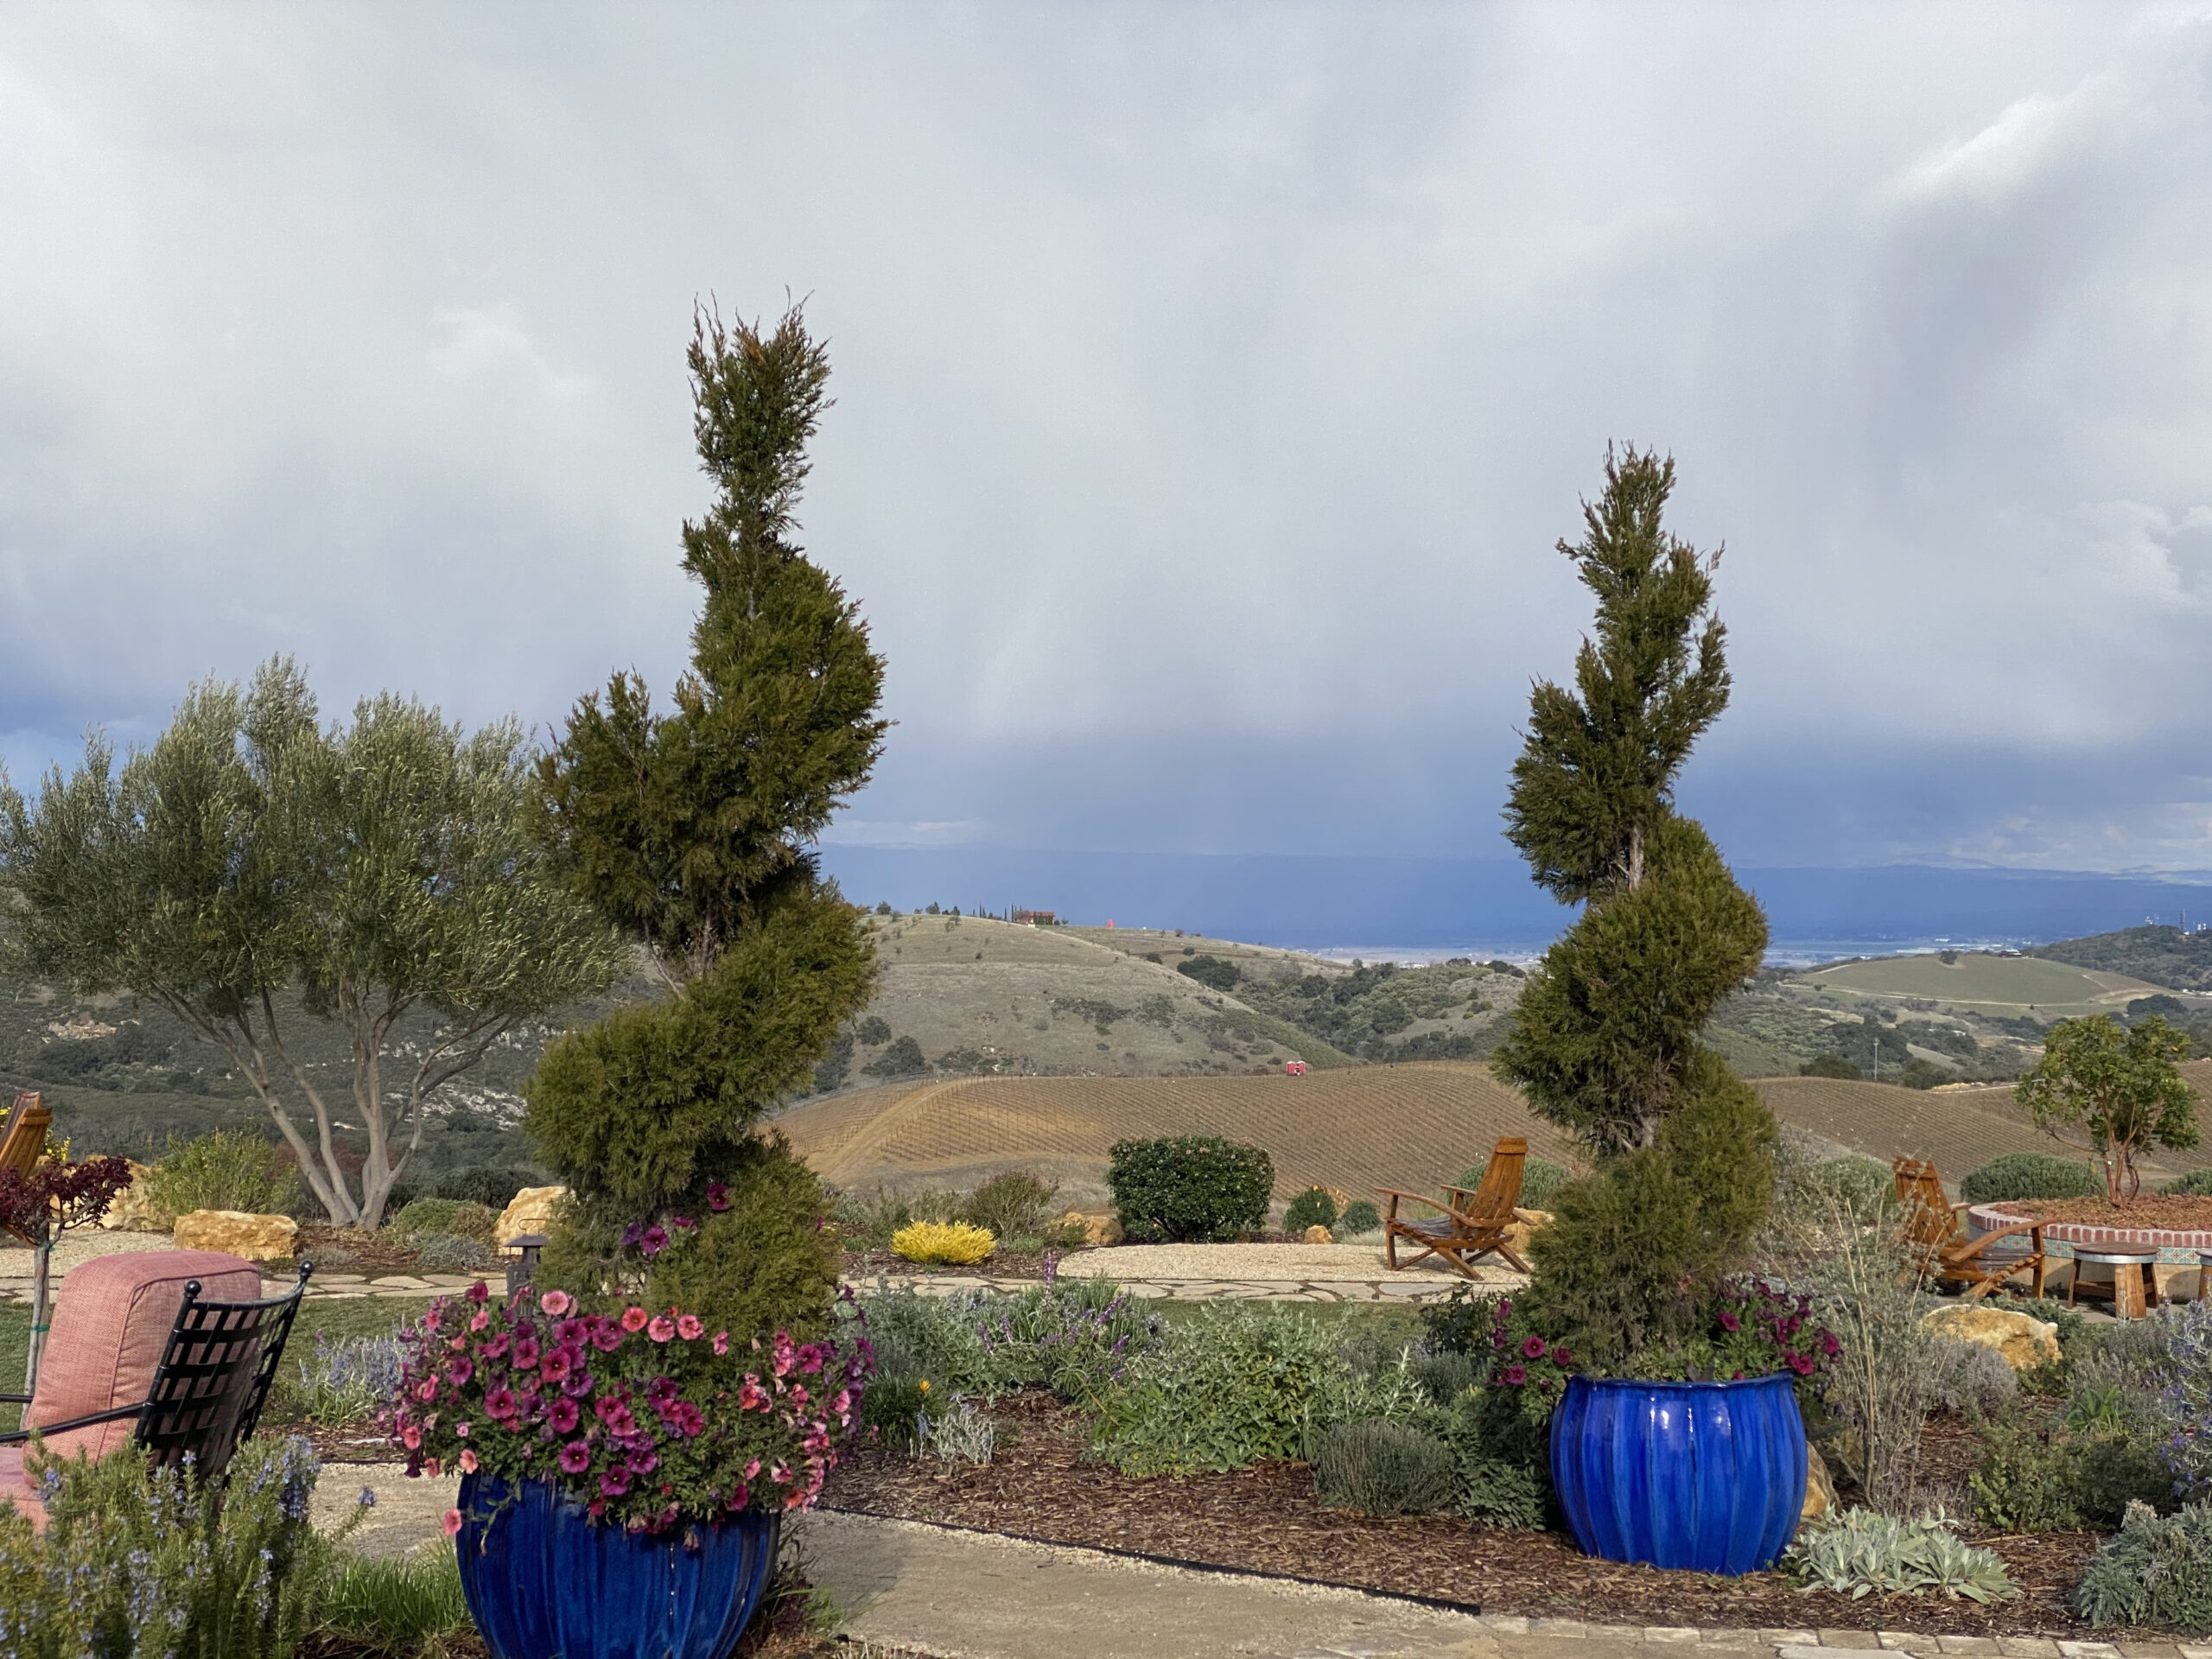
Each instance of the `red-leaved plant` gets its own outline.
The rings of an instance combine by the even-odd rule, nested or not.
[[[480,1281],[460,1299],[440,1299],[402,1336],[408,1351],[397,1400],[385,1424],[407,1458],[409,1473],[480,1472],[512,1483],[544,1479],[563,1491],[597,1520],[655,1535],[681,1525],[711,1523],[736,1511],[810,1508],[856,1421],[873,1357],[864,1337],[845,1350],[834,1342],[739,1341],[677,1308],[657,1313],[633,1304],[588,1312],[566,1291],[493,1300]],[[457,1509],[445,1516],[448,1534],[462,1524]]]

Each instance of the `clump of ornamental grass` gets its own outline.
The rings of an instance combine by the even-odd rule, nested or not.
[[[996,1248],[996,1239],[988,1230],[963,1223],[914,1222],[893,1234],[891,1243],[893,1252],[906,1260],[925,1264],[971,1265],[987,1259]]]

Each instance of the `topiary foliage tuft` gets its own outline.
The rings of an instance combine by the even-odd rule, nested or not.
[[[1573,690],[1543,682],[1533,691],[1524,751],[1515,765],[1507,830],[1541,885],[1584,912],[1529,976],[1493,1069],[1523,1090],[1535,1111],[1577,1134],[1598,1166],[1554,1196],[1554,1225],[1538,1234],[1529,1308],[1593,1366],[1618,1362],[1642,1344],[1686,1333],[1721,1274],[1737,1267],[1766,1212],[1774,1179],[1775,1123],[1761,1102],[1699,1038],[1718,1005],[1757,970],[1768,939],[1760,906],[1737,885],[1703,828],[1674,812],[1674,779],[1698,738],[1726,708],[1729,690],[1722,624],[1709,613],[1714,567],[1662,525],[1675,478],[1673,462],[1632,448],[1607,455],[1605,491],[1585,509],[1585,539],[1560,546],[1597,600],[1596,627],[1578,654]]]
[[[1224,1242],[1263,1227],[1273,1186],[1273,1164],[1265,1151],[1216,1136],[1187,1136],[1122,1141],[1111,1147],[1108,1180],[1125,1235],[1133,1242]]]
[[[641,682],[622,673],[577,705],[557,746],[540,764],[541,830],[556,869],[647,951],[671,992],[662,1003],[625,1008],[550,1046],[528,1087],[526,1127],[571,1191],[544,1272],[580,1289],[640,1286],[742,1336],[820,1328],[834,1291],[836,1248],[822,1185],[782,1145],[754,1133],[761,1115],[810,1082],[814,1066],[869,1000],[874,964],[856,912],[820,874],[811,849],[838,807],[866,783],[887,727],[877,713],[883,671],[856,607],[829,574],[804,556],[791,534],[809,442],[826,407],[827,356],[793,308],[772,334],[702,316],[690,350],[698,456],[716,492],[708,513],[683,526],[683,566],[703,589],[691,661],[666,714],[655,712]]]

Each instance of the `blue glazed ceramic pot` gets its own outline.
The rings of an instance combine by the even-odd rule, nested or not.
[[[525,1482],[512,1489],[497,1477],[464,1476],[459,1500],[464,1523],[456,1539],[461,1582],[469,1611],[494,1659],[727,1659],[756,1608],[776,1561],[781,1516],[748,1510],[712,1528],[679,1529],[659,1539],[634,1535],[618,1526],[594,1524],[582,1506],[564,1498],[548,1482]]]
[[[1808,1473],[1808,1447],[1789,1373],[1720,1382],[1652,1382],[1572,1376],[1551,1424],[1550,1463],[1554,1486],[1572,1535],[1586,1554],[1609,1560],[1734,1575],[1769,1568],[1789,1541],[1801,1517]]]

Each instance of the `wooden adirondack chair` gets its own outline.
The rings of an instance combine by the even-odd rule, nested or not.
[[[1393,1270],[1410,1267],[1433,1255],[1441,1258],[1465,1276],[1475,1278],[1474,1262],[1494,1253],[1525,1274],[1529,1267],[1508,1244],[1508,1230],[1515,1222],[1527,1153],[1525,1137],[1499,1138],[1477,1188],[1446,1187],[1446,1202],[1389,1189],[1377,1189],[1388,1203],[1385,1223],[1387,1262]],[[1401,1219],[1398,1211],[1402,1201],[1424,1205],[1442,1212],[1438,1219]],[[1398,1260],[1395,1246],[1402,1238],[1417,1249],[1404,1262]]]
[[[42,1106],[39,1092],[25,1090],[17,1093],[6,1117],[4,1131],[0,1131],[0,1168],[28,1178],[43,1154],[52,1120],[51,1111]],[[26,1243],[36,1242],[25,1237]]]
[[[1892,1162],[1897,1194],[1905,1216],[1899,1236],[1913,1253],[1921,1272],[1932,1281],[1962,1283],[1968,1287],[1968,1300],[1979,1300],[2024,1270],[2030,1274],[2032,1296],[2043,1296],[2046,1264],[2043,1223],[2019,1222],[1974,1236],[1960,1217],[1970,1205],[1948,1202],[1935,1165],[1924,1160],[1901,1157]],[[2024,1253],[1988,1253],[1992,1245],[2024,1233],[2029,1236],[2030,1248]]]

